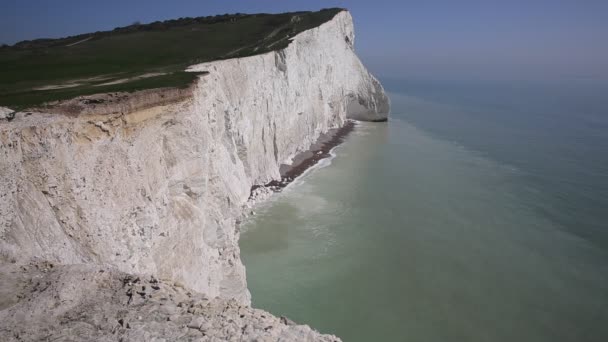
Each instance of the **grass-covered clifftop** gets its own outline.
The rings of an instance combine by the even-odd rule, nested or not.
[[[254,55],[286,47],[293,36],[330,20],[343,9],[334,8],[311,12],[298,12],[278,14],[239,14],[177,19],[145,24],[137,24],[108,31],[91,33],[57,39],[42,39],[21,42],[14,45],[0,47],[0,106],[22,109],[52,101],[71,98],[82,95],[119,91],[131,91],[164,87],[185,87],[195,79],[196,74],[183,71],[189,65],[213,60]]]

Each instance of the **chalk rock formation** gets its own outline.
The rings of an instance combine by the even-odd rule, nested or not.
[[[14,111],[9,108],[0,106],[0,120],[7,119],[12,119]]]
[[[119,272],[110,267],[99,265],[78,265],[58,266],[47,263],[37,263],[19,266],[10,264],[0,265],[0,335],[2,341],[41,341],[45,340],[96,341],[296,341],[339,341],[336,337],[317,333],[306,326],[298,325],[284,318],[277,318],[261,310],[253,309],[234,300],[211,299],[186,289],[182,285],[152,277],[134,276]]]
[[[254,185],[280,178],[279,167],[309,147],[324,132],[343,125],[347,119],[384,120],[388,116],[389,102],[377,80],[366,71],[353,50],[354,35],[351,15],[344,11],[325,24],[297,35],[289,46],[283,50],[245,58],[224,60],[192,66],[190,70],[207,71],[191,89],[191,95],[174,102],[140,108],[133,112],[102,114],[84,110],[79,116],[20,111],[10,120],[0,119],[0,261],[24,265],[38,259],[58,264],[106,264],[122,272],[151,275],[183,284],[207,297],[249,305],[250,297],[239,253],[237,221]]]

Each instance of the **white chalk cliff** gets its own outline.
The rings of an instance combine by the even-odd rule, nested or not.
[[[0,119],[0,261],[20,265],[42,260],[58,264],[105,264],[121,272],[150,275],[180,283],[210,298],[218,297],[245,305],[250,303],[244,269],[239,256],[237,220],[241,217],[252,186],[280,178],[279,167],[298,153],[305,150],[324,132],[343,125],[348,118],[375,121],[385,120],[389,110],[388,99],[378,81],[365,69],[353,50],[354,36],[352,17],[344,10],[320,26],[298,34],[287,48],[266,54],[194,65],[191,71],[207,71],[192,89],[192,96],[181,101],[122,114],[88,114],[75,117],[46,113],[17,112],[12,120]]]

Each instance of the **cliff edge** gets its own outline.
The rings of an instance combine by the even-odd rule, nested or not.
[[[202,73],[195,85],[180,93],[179,99],[120,111],[88,111],[76,116],[45,112],[18,112],[0,121],[0,262],[9,265],[33,265],[42,261],[58,265],[104,265],[106,273],[150,275],[181,284],[207,298],[244,307],[251,303],[238,246],[238,222],[246,208],[252,186],[280,179],[280,167],[314,143],[321,134],[345,124],[348,119],[385,121],[389,111],[389,101],[380,84],[364,67],[354,52],[354,32],[351,15],[343,10],[327,23],[298,34],[286,48],[264,54],[193,65],[188,70]],[[35,305],[48,305],[48,297],[37,295],[32,303],[20,306],[25,310],[36,310]],[[15,333],[8,320],[2,320],[0,331]],[[2,309],[0,316],[15,312],[15,304]]]

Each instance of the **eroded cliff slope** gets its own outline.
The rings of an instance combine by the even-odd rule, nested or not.
[[[307,326],[298,325],[283,317],[275,317],[261,310],[254,309],[234,300],[212,299],[184,288],[181,284],[160,280],[152,276],[135,276],[119,272],[109,266],[85,264],[57,266],[45,262],[25,265],[0,264],[0,336],[3,341],[46,341],[50,340],[87,341],[320,341],[335,342],[339,339],[330,335],[321,335]]]
[[[75,116],[19,111],[12,120],[0,119],[0,257],[3,262],[23,264],[42,259],[56,264],[105,264],[121,272],[152,275],[180,283],[210,298],[232,299],[244,306],[250,303],[243,266],[239,257],[237,220],[241,217],[252,186],[280,178],[279,168],[299,152],[306,150],[322,133],[344,124],[347,119],[384,120],[388,116],[389,102],[379,82],[366,71],[353,50],[354,37],[352,17],[344,10],[325,24],[297,35],[286,49],[260,55],[193,65],[190,70],[207,71],[191,89],[192,95],[182,100],[129,112],[101,113],[90,112]]]

